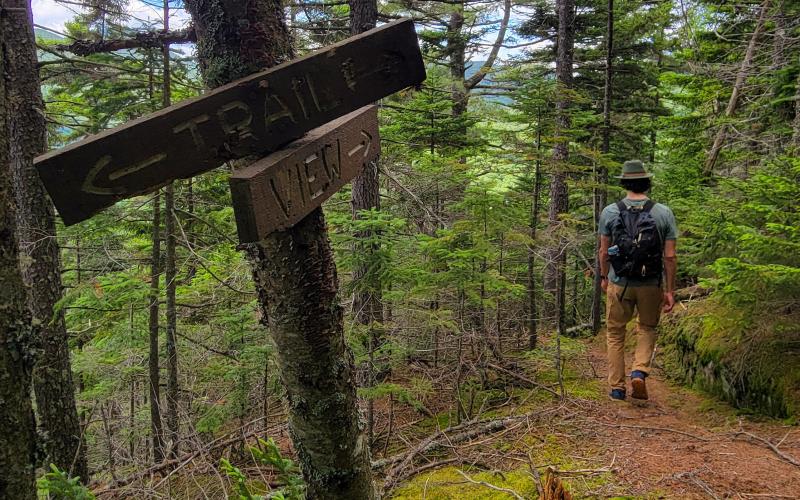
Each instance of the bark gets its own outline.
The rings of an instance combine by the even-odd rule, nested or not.
[[[28,301],[33,319],[33,335],[40,344],[41,352],[34,369],[33,378],[38,412],[47,464],[51,463],[88,483],[88,472],[76,406],[66,327],[63,312],[55,312],[55,306],[62,296],[59,249],[56,238],[54,210],[33,165],[33,158],[46,150],[46,128],[43,103],[37,69],[37,60],[30,5],[26,0],[9,0],[5,5],[11,9],[6,24],[7,76],[14,85],[9,85],[7,93],[9,108],[16,111],[9,116],[10,159],[16,206],[17,225],[21,252],[30,258],[24,260],[23,273],[28,289]]]
[[[737,109],[741,93],[749,73],[755,55],[757,43],[763,29],[770,6],[770,0],[764,0],[761,7],[754,31],[750,38],[744,57],[738,70],[730,98],[723,117],[727,120],[733,117]],[[704,177],[711,177],[714,171],[721,150],[727,137],[728,123],[723,123],[717,132],[704,166],[703,173]]]
[[[800,149],[800,74],[799,72],[796,80],[795,97],[794,105],[795,107],[795,114],[792,125],[793,131],[793,139],[792,144],[795,149]]]
[[[537,158],[535,164],[534,184],[533,188],[530,227],[530,236],[531,240],[528,250],[528,310],[529,314],[528,321],[528,348],[532,350],[537,347],[538,311],[536,297],[535,270],[535,258],[534,247],[536,240],[539,215],[539,204],[541,185],[541,156],[540,158],[542,138],[541,108],[537,112],[537,129],[536,144]]]
[[[342,310],[338,303],[336,271],[321,209],[317,209],[290,230],[273,234],[261,242],[251,253],[261,307],[276,344],[282,382],[286,389],[290,412],[289,419],[290,431],[309,490],[309,498],[374,498],[369,463],[369,446],[359,426],[352,356],[344,340]]]
[[[359,284],[368,274],[371,255],[378,249],[373,245],[366,245],[366,248],[358,249],[367,253],[366,262],[355,269],[353,275],[354,282],[360,285],[354,296],[353,307],[356,321],[362,324],[370,324],[374,322],[382,322],[382,308],[380,283],[367,283]],[[352,185],[352,202],[353,218],[357,219],[360,211],[380,208],[380,189],[378,169],[378,159],[366,164],[362,172],[354,178]],[[377,19],[377,5],[375,0],[351,0],[351,28],[352,34],[357,34],[375,27]],[[370,231],[364,231],[356,234],[357,238],[367,239],[373,236]]]
[[[9,137],[7,127],[8,119],[6,89],[11,83],[6,67],[6,41],[0,38],[0,284],[0,367],[0,426],[3,430],[0,439],[0,498],[32,500],[37,497],[35,483],[36,428],[31,401],[29,397],[32,379],[33,354],[27,342],[31,337],[31,319],[27,304],[27,298],[19,266],[18,245],[9,160]],[[10,33],[9,23],[18,12],[9,11],[0,18],[0,33]]]
[[[795,102],[795,114],[792,125],[793,131],[793,148],[800,148],[800,73],[799,73],[796,81]]]
[[[451,89],[452,107],[452,115],[457,118],[462,116],[467,112],[469,95],[465,85],[466,55],[466,38],[463,32],[464,24],[464,2],[460,1],[454,7],[447,26],[447,47],[451,77],[453,81]],[[466,123],[460,129],[462,139],[466,139]]]
[[[372,29],[376,26],[378,15],[377,0],[348,0],[350,10],[349,17],[351,26],[350,31],[352,35],[356,35]]]
[[[614,0],[607,0],[606,51],[604,82],[603,113],[603,123],[601,152],[605,157],[610,151],[611,117],[613,66]],[[597,238],[595,256],[591,311],[592,323],[592,333],[597,334],[601,328],[602,308],[602,296],[600,263],[597,256],[599,247],[599,238]],[[596,184],[594,200],[594,214],[596,234],[600,215],[607,202],[607,194],[606,185],[608,181],[608,173],[606,168],[602,163],[597,166],[596,177]]]
[[[122,39],[88,40],[76,40],[69,44],[62,44],[53,46],[55,50],[69,52],[79,56],[86,56],[94,54],[141,48],[161,49],[166,44],[195,42],[196,38],[193,26],[182,30],[170,31],[166,28],[162,31],[151,31],[136,33],[132,38]]]
[[[352,355],[345,344],[342,309],[338,300],[338,285],[334,260],[321,208],[317,208],[292,228],[271,234],[259,243],[246,246],[252,266],[261,309],[275,342],[281,379],[286,390],[289,407],[289,428],[308,489],[309,498],[331,499],[346,498],[370,499],[375,497],[370,471],[369,449],[359,424]],[[292,51],[280,1],[187,0],[186,5],[194,20],[198,35],[198,53],[207,85],[214,87],[258,70],[272,66],[292,57]]]
[[[174,183],[170,183],[165,188],[165,275],[166,303],[165,307],[166,319],[167,377],[166,400],[166,420],[168,432],[167,438],[169,458],[174,458],[178,456],[179,448],[179,398],[177,346],[176,342],[177,324],[175,299],[176,295],[176,263],[175,248],[176,244],[175,223]],[[171,105],[171,80],[169,43],[165,42],[162,48],[163,74],[162,105],[165,109]],[[164,23],[164,30],[169,31],[169,2],[165,0],[163,9]]]
[[[153,203],[152,250],[149,302],[149,358],[148,362],[149,374],[149,386],[151,425],[151,436],[154,462],[159,464],[164,458],[164,446],[160,406],[160,397],[159,348],[159,317],[160,263],[161,259],[160,240],[160,210],[160,193],[155,196]]]
[[[378,245],[362,241],[357,241],[354,246],[354,252],[364,256],[364,261],[358,264],[353,271],[353,281],[355,288],[353,299],[354,320],[361,325],[369,325],[368,346],[369,357],[366,380],[366,387],[375,386],[375,376],[374,353],[380,342],[380,325],[383,321],[382,289],[379,280],[375,279],[376,273],[369,273],[374,261],[374,255],[379,249]],[[362,172],[352,180],[351,198],[353,219],[358,219],[360,212],[380,208],[380,184],[378,170],[379,158],[364,165]],[[355,35],[376,27],[378,12],[376,0],[349,0],[350,12],[351,34]],[[374,428],[374,400],[370,397],[367,401],[367,432],[370,444],[373,440]],[[357,240],[369,240],[374,236],[373,231],[358,231],[355,235]]]
[[[566,182],[567,176],[566,169],[569,158],[569,140],[566,135],[571,125],[571,118],[569,109],[571,100],[568,93],[572,86],[573,51],[574,45],[574,15],[575,5],[574,0],[557,0],[558,24],[556,74],[559,88],[556,104],[556,141],[553,151],[553,171],[550,184],[549,229],[552,235],[545,275],[545,287],[553,296],[555,319],[559,325],[563,314],[563,301],[558,300],[558,283],[563,280],[566,258],[565,247],[566,243],[561,226],[561,216],[568,212],[568,188]]]
[[[165,189],[165,275],[166,303],[165,307],[166,319],[167,378],[166,397],[166,420],[168,433],[166,437],[168,445],[169,457],[174,458],[178,455],[179,431],[179,401],[178,362],[176,338],[177,332],[177,324],[175,298],[176,294],[175,235],[174,186],[171,182]]]

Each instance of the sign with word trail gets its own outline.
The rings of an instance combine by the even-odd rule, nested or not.
[[[379,141],[377,111],[377,106],[367,106],[313,130],[297,141],[257,162],[234,173],[229,179],[240,242],[245,243],[259,241],[272,232],[291,227],[357,175],[366,163],[376,158],[379,152]]]
[[[205,94],[103,132],[37,158],[36,165],[42,180],[65,224],[70,225],[81,221],[121,199],[151,192],[175,179],[188,178],[214,168],[231,159],[272,153],[311,130],[404,88],[421,83],[425,78],[425,71],[412,20],[402,19],[216,89]],[[369,148],[377,149],[377,142]]]

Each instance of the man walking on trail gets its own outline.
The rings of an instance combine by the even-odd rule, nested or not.
[[[676,249],[677,227],[674,215],[670,208],[662,204],[652,202],[646,194],[650,190],[652,174],[646,171],[640,160],[631,160],[624,163],[622,175],[616,176],[627,193],[625,198],[604,208],[599,220],[598,227],[600,241],[599,256],[602,289],[607,295],[607,347],[609,367],[608,381],[611,388],[610,396],[612,400],[625,401],[626,394],[624,349],[627,325],[636,311],[638,317],[636,349],[631,373],[632,399],[643,401],[648,398],[645,380],[649,373],[657,334],[656,329],[662,312],[670,313],[675,303],[673,295],[677,265]]]

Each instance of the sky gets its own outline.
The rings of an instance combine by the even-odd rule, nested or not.
[[[61,32],[64,27],[64,23],[73,18],[80,10],[79,6],[60,4],[52,0],[32,0],[32,6],[34,23]],[[140,0],[131,0],[127,9],[135,19],[139,20],[142,25],[150,23],[161,22],[162,16],[161,8],[149,5]],[[189,20],[189,14],[184,9],[174,9],[170,19],[171,28],[178,29],[185,26]]]
[[[57,32],[63,32],[65,23],[73,18],[80,10],[79,6],[58,3],[54,0],[32,0],[32,5],[34,24],[51,29]],[[141,26],[157,24],[161,25],[162,13],[161,7],[155,7],[142,0],[130,0],[127,9],[133,19],[138,20]],[[189,24],[191,18],[186,10],[173,8],[170,18],[170,28],[179,30]],[[473,60],[483,60],[488,54],[490,48],[486,47],[479,54],[474,55]],[[519,52],[518,50],[501,49],[501,58],[506,58]],[[159,5],[162,0],[145,0],[153,4]],[[490,43],[494,41],[494,32],[485,41]],[[181,3],[170,0],[175,5]]]

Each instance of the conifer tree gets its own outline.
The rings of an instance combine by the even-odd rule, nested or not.
[[[8,59],[6,54],[7,46],[5,37],[0,37],[0,280],[4,284],[0,289],[0,303],[4,304],[0,312],[0,421],[3,431],[0,435],[0,468],[3,472],[3,477],[0,481],[0,498],[36,499],[34,480],[36,448],[36,430],[30,396],[32,367],[34,354],[31,348],[31,317],[19,264],[17,239],[9,153],[10,146],[7,125],[10,116],[6,89],[10,83],[5,65]],[[10,16],[24,17],[21,12],[8,12],[0,18],[0,33],[7,34],[13,24],[8,22]]]
[[[277,347],[278,364],[289,402],[289,427],[308,488],[308,495],[313,498],[373,498],[375,494],[371,476],[369,445],[359,424],[352,355],[345,343],[343,327],[343,312],[339,303],[337,275],[322,209],[318,207],[292,228],[274,233],[247,248],[252,267],[261,309]],[[259,2],[247,1],[231,4],[188,1],[187,6],[192,15],[198,35],[198,53],[206,83],[213,87],[290,59],[293,54],[280,1]]]
[[[8,54],[7,76],[13,84],[8,87],[9,106],[16,111],[9,116],[10,157],[16,205],[17,225],[22,252],[29,257],[23,269],[29,292],[29,303],[34,319],[33,336],[40,341],[42,350],[37,360],[33,376],[39,418],[47,461],[88,483],[88,470],[76,406],[66,327],[63,312],[56,306],[62,295],[60,255],[56,236],[54,210],[33,165],[33,158],[46,150],[46,130],[38,71],[30,4],[25,0],[15,0],[5,4],[15,12],[8,20],[4,33]]]

